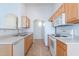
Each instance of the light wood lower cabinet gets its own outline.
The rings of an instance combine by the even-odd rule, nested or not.
[[[24,45],[24,53],[26,56],[26,54],[31,46],[33,42],[33,34],[30,35],[25,38]]]
[[[56,42],[57,46],[56,44],[56,55],[59,56],[67,56],[67,45],[62,42],[58,40]]]
[[[26,55],[26,54],[31,46],[33,41],[33,34],[26,36],[24,39],[20,40],[19,41],[12,44],[0,44],[0,56],[22,56]]]
[[[20,40],[16,42],[15,42],[12,44],[0,44],[0,56],[24,56],[24,40],[22,40],[24,39]]]
[[[12,56],[13,55],[12,50],[12,45],[10,44],[0,44],[0,56]]]

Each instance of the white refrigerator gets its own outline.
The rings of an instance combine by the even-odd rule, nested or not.
[[[53,27],[53,23],[48,21],[47,20],[44,24],[44,40],[45,46],[48,46],[48,35],[55,34],[55,27]]]

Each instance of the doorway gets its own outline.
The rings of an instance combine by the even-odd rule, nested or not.
[[[41,20],[34,20],[34,27],[33,25],[34,31],[34,39],[44,39],[44,32],[43,21]]]

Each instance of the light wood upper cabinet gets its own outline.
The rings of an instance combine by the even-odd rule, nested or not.
[[[54,14],[54,16],[53,14],[50,18],[52,22],[53,21],[54,22],[58,16],[59,16],[66,10],[64,8],[64,4],[62,4]]]
[[[75,23],[79,23],[79,4],[77,3],[65,3],[63,4],[62,4],[54,14],[55,15],[52,15],[50,19],[54,21],[55,21],[57,17],[58,17],[63,13],[65,13],[65,23],[73,23],[73,24]]]
[[[60,16],[64,11],[64,4],[62,4],[59,8],[56,13],[57,13],[56,17]]]
[[[72,21],[76,22],[74,21],[77,20],[78,14],[78,4],[76,3],[65,3],[64,6],[65,4],[65,8],[66,20],[67,23],[72,23]]]
[[[23,16],[21,17],[22,21],[22,27],[24,27],[29,28],[30,26],[30,20],[27,16]]]

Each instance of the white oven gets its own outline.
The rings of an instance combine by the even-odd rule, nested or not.
[[[54,37],[50,37],[51,41],[50,42],[50,48],[51,54],[52,56],[56,56],[56,39]]]

